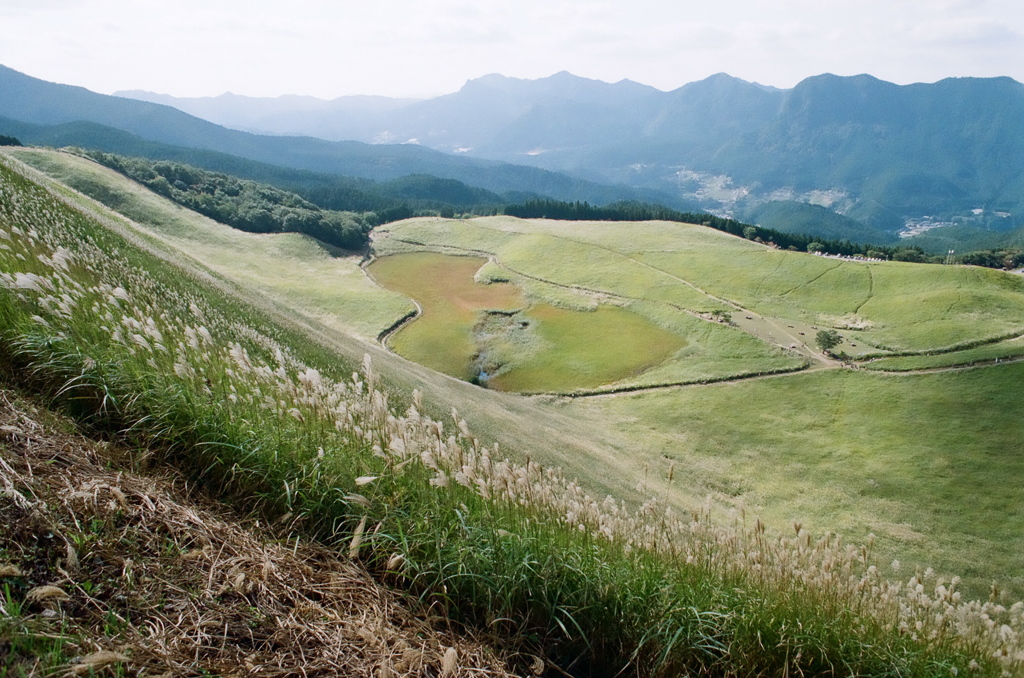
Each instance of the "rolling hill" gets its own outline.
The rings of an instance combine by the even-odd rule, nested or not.
[[[310,137],[261,136],[224,128],[167,106],[94,93],[83,88],[44,82],[0,65],[0,116],[11,120],[0,133],[23,134],[28,142],[44,143],[45,139],[61,138],[65,142],[104,151],[125,152],[126,132],[156,144],[220,153],[287,168],[378,180],[388,180],[420,174],[455,180],[498,193],[517,192],[548,196],[566,200],[585,200],[601,204],[624,199],[637,199],[680,204],[673,196],[646,189],[606,185],[532,167],[450,155],[416,144],[375,145],[353,141],[332,142]]]
[[[777,250],[704,227],[663,222],[650,224],[563,222],[498,217],[470,220],[419,219],[395,223],[374,232],[378,254],[423,251],[493,256],[476,274],[478,281],[513,281],[535,303],[588,313],[604,304],[631,312],[686,341],[667,361],[625,378],[596,397],[521,396],[472,386],[384,350],[375,339],[416,308],[408,298],[372,283],[359,266],[360,257],[336,256],[312,240],[293,234],[248,235],[186,211],[115,173],[77,156],[32,149],[6,151],[114,206],[132,220],[130,228],[210,270],[306,328],[351,364],[368,352],[385,380],[399,391],[423,390],[437,417],[455,407],[482,437],[564,469],[597,493],[640,500],[651,482],[682,511],[699,510],[706,498],[719,516],[742,506],[781,530],[796,516],[810,529],[837,531],[857,540],[875,532],[881,556],[962,575],[975,596],[986,592],[994,577],[1009,591],[1024,591],[1019,561],[1020,531],[1005,509],[1020,502],[1017,450],[1023,438],[1016,395],[1021,367],[1024,302],[1021,277],[980,268],[843,261]],[[569,334],[548,311],[541,309],[539,342],[507,334],[536,365],[544,363],[547,344]],[[855,370],[821,357],[812,342],[821,325],[838,327],[846,340],[841,350],[862,356]],[[813,370],[758,378],[756,373],[797,368],[808,360]],[[731,325],[714,321],[711,311],[731,313]],[[973,495],[980,485],[987,487],[985,502]],[[608,360],[594,352],[587,360]]]
[[[330,127],[298,110],[282,116],[307,133],[338,139],[412,139],[438,150],[567,172],[592,180],[648,187],[700,202],[705,207],[737,214],[769,199],[820,203],[873,229],[896,233],[908,218],[926,215],[971,216],[972,209],[1012,213],[1003,229],[1021,225],[1024,185],[1021,159],[1024,155],[1024,86],[1009,78],[951,78],[934,83],[900,86],[865,75],[843,77],[827,74],[810,77],[788,90],[765,87],[721,74],[666,92],[628,81],[610,84],[561,73],[534,81],[491,75],[469,81],[460,91],[430,100],[400,103],[361,118],[351,108]],[[218,120],[235,125],[247,114],[245,104],[221,107]],[[167,102],[197,111],[196,103],[163,98]],[[975,222],[977,231],[999,227],[999,222]]]
[[[628,671],[648,676],[829,674],[837,666],[864,676],[974,673],[992,677],[1020,669],[1022,609],[989,588],[995,575],[1014,596],[1020,589],[1020,344],[982,336],[1006,363],[901,372],[850,369],[828,359],[803,372],[671,385],[625,392],[530,397],[480,388],[404,359],[381,346],[376,335],[409,312],[411,301],[370,281],[356,257],[332,256],[314,240],[294,234],[249,234],[207,220],[80,156],[37,149],[5,149],[0,154],[0,307],[4,374],[43,392],[50,401],[111,438],[139,443],[201,487],[290,532],[286,546],[318,538],[340,548],[440,616],[556,666],[602,675]],[[664,324],[683,316],[681,360],[706,326],[763,346],[801,336],[801,321],[756,328],[762,320],[824,321],[850,307],[875,326],[844,317],[845,333],[899,340],[951,356],[973,350],[946,342],[994,328],[971,325],[972,299],[1021,334],[1022,279],[982,269],[828,259],[775,249],[693,224],[560,222],[496,217],[470,220],[411,219],[380,230],[379,254],[492,254],[463,288],[499,289],[502,279],[528,298],[594,315],[618,307]],[[241,601],[260,593],[268,565],[231,571],[211,602]],[[116,513],[146,502],[97,485],[75,498]],[[162,542],[180,561],[223,562],[200,539],[187,550]],[[46,592],[4,591],[16,622]],[[68,568],[73,553],[90,553],[102,531],[97,523],[88,542],[53,546]],[[258,639],[237,626],[218,627],[218,643]],[[733,308],[734,327],[715,314],[690,314],[713,303]],[[283,611],[323,619],[322,608],[299,600]],[[29,511],[8,488],[0,501],[12,516]],[[98,591],[94,583],[75,585],[71,602]],[[49,457],[58,473],[68,460],[59,454]],[[22,570],[5,567],[2,578],[18,580]],[[957,570],[967,575],[963,585],[944,576]],[[926,561],[939,565],[940,575],[917,568]]]

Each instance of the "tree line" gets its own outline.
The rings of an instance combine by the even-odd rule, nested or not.
[[[784,232],[706,213],[682,212],[658,205],[626,201],[598,207],[585,202],[567,202],[544,199],[535,199],[500,207],[500,213],[521,218],[540,218],[576,221],[638,221],[659,220],[702,225],[753,241],[766,243],[782,249],[838,255],[921,263],[946,263],[947,256],[927,254],[920,246],[898,246],[851,242],[847,240],[827,239],[811,235]],[[1002,269],[1010,269],[1024,266],[1024,250],[1010,248],[995,250],[981,250],[957,256],[951,262],[956,263]]]
[[[268,184],[202,169],[179,162],[158,161],[94,151],[78,151],[85,156],[119,172],[183,206],[238,229],[255,233],[299,232],[341,249],[360,250],[368,244],[370,230],[375,226],[417,216],[468,217],[501,214],[523,218],[541,218],[571,221],[667,221],[702,225],[743,238],[787,250],[925,263],[943,263],[948,258],[926,254],[922,248],[858,243],[785,232],[703,212],[683,212],[660,205],[633,201],[621,201],[603,206],[535,197],[504,205],[495,194],[457,182],[426,175],[414,175],[390,182],[390,196],[364,191],[375,182],[358,187],[341,183],[326,184],[312,181],[299,189],[304,195]],[[957,256],[956,263],[999,268],[1012,268],[1024,265],[1024,251],[1012,249],[979,251]],[[395,192],[417,197],[396,200]],[[357,209],[330,209],[347,205]],[[8,139],[14,137],[0,137],[0,146]]]
[[[923,261],[927,257],[919,247],[899,247],[854,243],[848,240],[831,240],[809,235],[788,233],[706,213],[683,212],[662,206],[631,202],[619,202],[604,206],[594,206],[584,202],[565,202],[550,200],[530,200],[521,204],[504,206],[502,213],[523,218],[544,218],[564,220],[627,221],[661,220],[702,225],[754,241],[768,243],[783,249],[807,252],[818,251],[829,254],[915,261]]]
[[[138,182],[181,205],[222,223],[251,233],[273,233],[292,232],[305,234],[330,245],[349,250],[361,249],[367,244],[369,232],[380,220],[374,215],[322,209],[294,193],[260,183],[173,162],[147,160],[91,151],[86,156]]]

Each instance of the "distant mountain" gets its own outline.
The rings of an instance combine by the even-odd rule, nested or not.
[[[836,237],[847,231],[856,239],[879,233],[886,239],[916,224],[957,224],[958,232],[1008,231],[1024,226],[1024,85],[1008,78],[952,78],[935,83],[900,86],[868,76],[816,75],[785,91],[718,74],[667,92],[626,80],[612,84],[561,73],[534,81],[491,75],[468,81],[458,92],[422,101],[350,96],[330,102],[301,97],[258,99],[230,95],[202,100],[181,100],[159,95],[127,93],[168,103],[236,127],[256,127],[277,135],[299,131],[307,137],[259,136],[225,128],[155,103],[94,94],[83,89],[49,84],[0,68],[0,115],[43,125],[87,120],[134,133],[150,141],[210,150],[289,167],[386,180],[407,174],[431,174],[502,194],[514,191],[603,204],[618,199],[649,200],[688,210],[698,205],[726,217],[752,215],[772,221],[772,228],[807,228]],[[827,209],[795,209],[797,203],[822,205]]]
[[[628,81],[610,84],[562,73],[534,81],[491,75],[469,81],[458,93],[406,104],[393,101],[361,117],[350,107],[331,129],[317,128],[313,114],[297,112],[288,119],[310,134],[367,141],[415,139],[421,145],[466,156],[527,164],[600,182],[624,183],[671,193],[722,213],[740,215],[770,201],[816,202],[816,193],[829,192],[828,208],[859,222],[866,228],[894,233],[912,219],[925,216],[968,217],[978,209],[1011,213],[1010,225],[1024,225],[1024,85],[1008,78],[951,78],[932,84],[895,85],[866,75],[843,77],[828,74],[807,78],[789,91],[766,87],[721,74],[666,92]]]
[[[416,102],[418,99],[405,99],[376,96],[351,96],[328,100],[307,96],[288,95],[274,98],[259,98],[226,93],[216,97],[181,98],[139,90],[115,92],[115,96],[171,106],[189,114],[228,128],[262,134],[294,136],[311,136],[327,140],[357,140],[372,141],[377,117]]]
[[[415,143],[452,153],[475,151],[474,155],[489,157],[484,147],[495,146],[495,152],[513,157],[526,154],[552,140],[568,145],[563,139],[566,132],[575,135],[577,143],[586,137],[586,128],[593,128],[601,139],[610,133],[600,121],[611,121],[624,132],[622,118],[635,118],[640,125],[647,116],[636,107],[659,90],[628,81],[612,84],[580,78],[565,72],[539,80],[509,78],[496,74],[469,81],[459,92],[427,100],[388,99],[381,97],[344,97],[331,101],[303,97],[251,98],[227,94],[207,99],[178,98],[138,91],[118,93],[131,98],[165,104],[235,129],[253,129],[272,134],[298,133],[331,140],[355,140],[370,143]],[[516,129],[534,136],[529,142],[517,139]],[[502,138],[507,138],[515,148],[502,150]],[[583,123],[584,129],[575,128],[574,122]],[[545,129],[551,121],[556,121],[553,129]]]
[[[844,77],[824,75],[805,80],[788,92],[778,116],[755,131],[740,136],[721,148],[710,162],[711,171],[726,171],[741,183],[759,182],[763,190],[790,186],[805,191],[821,188],[838,188],[857,196],[858,203],[848,213],[880,228],[898,230],[908,215],[953,214],[977,208],[1024,213],[1024,85],[1009,78],[978,79],[972,78],[947,79],[934,84],[898,86],[868,76]]]
[[[651,190],[601,184],[527,166],[450,155],[416,144],[372,145],[354,141],[334,142],[308,137],[265,136],[231,130],[164,105],[95,93],[83,88],[44,82],[0,65],[0,116],[22,123],[44,127],[93,122],[93,126],[74,127],[75,143],[99,150],[124,152],[125,138],[116,131],[131,133],[146,141],[186,148],[208,150],[279,166],[386,181],[409,175],[431,175],[444,179],[452,179],[496,193],[521,192],[568,200],[584,200],[601,204],[621,200],[650,200],[684,208],[688,205],[670,195]],[[71,130],[66,128],[60,132],[66,137]]]
[[[439,150],[484,158],[525,162],[536,166],[580,169],[591,156],[637,155],[669,144],[674,151],[690,152],[692,144],[710,152],[735,136],[771,119],[781,106],[783,91],[752,84],[722,73],[668,93],[627,80],[611,84],[562,72],[536,81],[493,74],[469,81],[458,92],[422,101],[372,98],[372,105],[352,96],[330,101],[298,97],[271,99],[247,98],[229,94],[209,99],[184,99],[143,92],[121,93],[138,99],[163,103],[229,127],[247,129],[259,118],[262,132],[281,135],[294,131],[324,139],[400,143],[412,141]],[[267,110],[277,111],[275,119],[265,114]],[[613,161],[607,157],[602,167]]]

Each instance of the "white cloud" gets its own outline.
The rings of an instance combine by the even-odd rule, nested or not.
[[[215,95],[227,90],[256,95],[299,93],[328,97],[357,93],[426,95],[455,90],[467,79],[495,71],[517,77],[542,77],[561,70],[610,81],[627,78],[668,90],[719,71],[777,86],[791,86],[804,77],[827,71],[843,74],[866,72],[897,82],[930,81],[953,75],[1008,75],[1024,81],[1024,4],[1016,0],[724,0],[714,2],[647,0],[378,0],[372,3],[347,0],[178,0],[172,4],[114,0],[3,0],[0,7],[4,36],[0,41],[0,63],[42,78],[86,86],[99,91],[139,88],[184,95]]]
[[[979,19],[932,21],[921,24],[912,29],[911,34],[914,38],[926,43],[935,43],[946,46],[989,46],[1015,42],[1020,43],[1024,38],[1021,32],[1002,21],[984,18]]]

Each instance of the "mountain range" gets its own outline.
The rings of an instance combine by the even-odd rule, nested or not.
[[[0,134],[13,134],[27,143],[80,146],[104,151],[136,154],[156,159],[175,159],[218,170],[205,164],[210,152],[293,169],[385,181],[420,174],[455,180],[499,194],[538,196],[603,203],[624,200],[664,202],[683,208],[691,206],[671,195],[648,189],[603,184],[534,167],[452,155],[414,144],[369,144],[356,141],[331,141],[305,136],[259,135],[227,128],[182,112],[169,106],[91,92],[84,88],[42,81],[0,65],[0,119]]]
[[[266,99],[230,95],[199,99],[183,99],[137,91],[110,96],[46,82],[0,67],[0,132],[12,133],[32,123],[36,138],[79,139],[78,145],[113,146],[118,133],[137,135],[136,147],[155,144],[224,154],[295,169],[387,180],[411,174],[429,174],[504,195],[536,195],[601,204],[616,200],[646,200],[684,209],[700,207],[782,230],[822,231],[822,235],[893,241],[898,232],[955,231],[957,241],[1024,228],[1024,85],[1009,78],[952,78],[929,84],[895,85],[867,75],[844,77],[827,74],[807,78],[790,89],[777,89],[718,74],[668,92],[627,80],[609,84],[561,73],[534,81],[491,75],[471,80],[456,93],[423,100],[347,96],[332,101],[296,96]],[[83,135],[81,121],[104,126]]]
[[[459,92],[426,100],[342,98],[313,107],[304,98],[250,99],[229,95],[205,99],[181,99],[135,92],[126,95],[157,100],[232,127],[245,127],[272,134],[300,133],[323,138],[414,143],[450,153],[545,168],[604,183],[622,183],[656,190],[740,216],[765,212],[764,201],[816,202],[882,232],[895,233],[915,218],[932,217],[939,224],[959,216],[983,228],[1005,230],[1024,222],[995,214],[1018,215],[1024,198],[1024,86],[1009,78],[951,78],[932,84],[895,85],[867,75],[844,77],[826,74],[805,79],[790,90],[766,87],[721,73],[667,92],[626,80],[612,84],[561,73],[535,81],[491,75],[469,81]]]

